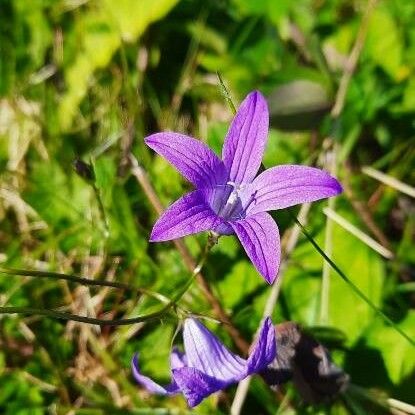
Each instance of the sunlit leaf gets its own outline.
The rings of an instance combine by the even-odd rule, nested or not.
[[[97,3],[96,7],[92,7],[80,17],[77,23],[77,30],[83,32],[74,61],[65,71],[65,75],[67,90],[62,99],[59,110],[61,126],[65,130],[71,126],[79,105],[86,93],[93,74],[97,69],[104,68],[109,64],[114,53],[121,45],[122,40],[131,42],[137,39],[151,23],[161,18],[176,4],[178,0],[162,0],[155,2],[151,0],[121,0],[116,2],[108,1]]]
[[[366,339],[367,345],[380,350],[391,381],[395,384],[399,384],[404,379],[415,371],[415,348],[411,345],[390,327],[379,321],[377,321],[370,329]],[[406,317],[399,324],[400,328],[413,338],[415,338],[415,311],[411,310]]]
[[[283,288],[288,304],[289,310],[294,320],[302,322],[308,325],[314,325],[318,322],[321,291],[321,268],[323,259],[310,244],[305,243],[296,248],[293,254],[293,264],[287,269]],[[332,242],[333,252],[332,259],[374,304],[380,306],[384,277],[384,270],[382,259],[366,245],[335,224]],[[344,332],[349,342],[353,344],[370,324],[374,316],[374,312],[372,308],[357,296],[337,274],[332,271],[330,275],[329,312],[329,319],[330,325]],[[321,247],[324,239],[322,233],[316,238]]]
[[[365,45],[365,49],[370,58],[385,70],[388,74],[394,78],[399,77],[399,72],[402,62],[402,45],[403,41],[401,37],[397,23],[391,13],[386,10],[386,8],[377,8],[371,17],[367,38]]]

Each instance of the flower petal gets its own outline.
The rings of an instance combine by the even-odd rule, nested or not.
[[[269,316],[262,323],[257,339],[250,355],[247,361],[247,375],[260,372],[266,368],[276,357],[276,338],[275,329]]]
[[[146,144],[151,148],[170,162],[185,178],[198,187],[213,186],[226,180],[226,170],[223,163],[213,151],[203,143],[197,139],[180,134],[171,132],[166,132],[162,133],[158,133],[148,136],[145,140]]]
[[[158,384],[148,377],[141,374],[139,369],[138,360],[138,354],[135,354],[132,360],[132,370],[135,380],[151,393],[159,394],[164,395],[172,395],[176,394],[180,392],[180,390],[178,386],[174,380],[170,384],[166,386],[162,386]]]
[[[255,176],[260,166],[264,151],[268,134],[269,118],[268,107],[265,99],[260,92],[254,91],[245,98],[233,120],[226,137],[223,148],[222,157],[225,165],[229,173],[229,180],[237,184],[244,183],[249,183]]]
[[[223,382],[233,382],[239,380],[245,371],[246,361],[228,350],[219,340],[219,339],[197,320],[189,318],[185,320],[183,334],[184,345],[188,366],[196,369],[211,377]]]
[[[262,371],[276,358],[276,347],[275,330],[271,320],[268,316],[263,322],[259,332],[257,340],[247,361],[234,355],[210,332],[199,322],[193,319],[186,319],[185,324],[184,338],[186,353],[190,366],[173,370],[173,378],[186,398],[190,407],[194,407],[209,395],[245,378],[250,375]],[[226,375],[226,370],[230,370],[230,374]]]
[[[185,367],[173,370],[173,376],[175,381],[185,397],[190,407],[193,407],[199,404],[203,399],[211,394],[224,388],[228,385],[228,383],[217,379],[206,374],[192,367]]]
[[[178,347],[173,347],[170,357],[170,366],[172,370],[187,366],[187,359],[184,353],[180,352],[177,348]]]
[[[222,221],[211,209],[205,202],[203,195],[200,191],[196,190],[185,195],[172,204],[160,217],[154,226],[150,238],[151,242],[167,241],[203,231],[213,229]]]
[[[323,170],[311,167],[296,165],[283,165],[268,169],[255,178],[251,185],[254,196],[254,201],[247,210],[248,215],[269,210],[281,209],[298,204],[315,201],[324,198],[330,197],[339,194],[342,190],[340,183],[328,173]]]
[[[278,228],[275,222],[269,214],[261,212],[238,221],[229,222],[242,244],[248,256],[254,265],[268,283],[272,283],[276,278],[280,262],[280,240]]]

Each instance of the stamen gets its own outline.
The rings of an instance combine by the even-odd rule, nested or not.
[[[256,195],[258,191],[256,189],[253,194],[251,196],[249,201],[245,207],[244,206],[243,213],[245,214],[247,210],[254,201],[256,204],[257,199],[256,201]]]
[[[240,192],[246,188],[247,184],[238,184],[230,181],[225,184],[218,184],[213,190],[209,198],[210,205],[217,215],[223,218],[233,220],[243,218],[247,207],[255,200],[255,193],[251,198],[246,208],[242,205],[242,201],[240,197]]]
[[[238,191],[234,188],[220,209],[218,213],[218,215],[226,218],[230,218],[235,209],[238,204],[239,197],[238,196]]]

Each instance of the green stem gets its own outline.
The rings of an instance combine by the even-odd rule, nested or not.
[[[47,278],[55,280],[64,280],[89,286],[94,286],[112,288],[121,289],[132,292],[144,294],[157,300],[163,303],[167,303],[171,300],[162,294],[138,287],[133,287],[124,283],[112,281],[103,281],[66,274],[54,272],[30,270],[13,269],[0,266],[0,274],[11,275],[21,277],[28,277]]]
[[[323,265],[321,287],[320,316],[320,324],[327,324],[329,320],[329,306],[330,284],[330,266],[327,261],[323,261]],[[332,252],[333,226],[333,222],[331,218],[327,217],[326,222],[325,234],[324,249],[328,256],[331,256]],[[332,150],[327,153],[329,159],[331,159],[329,162],[328,170],[332,176],[336,177],[336,148],[334,144]],[[336,198],[329,198],[327,207],[334,211]]]
[[[415,346],[415,341],[412,339],[398,326],[371,301],[343,272],[325,253],[297,218],[293,214],[292,216],[297,224],[301,229],[303,233],[306,237],[320,254],[330,265],[336,272],[351,288],[355,293],[357,295],[369,305],[382,319],[394,329],[403,337],[413,346]]]
[[[24,276],[46,278],[58,280],[66,280],[71,282],[78,283],[85,285],[94,286],[107,287],[127,290],[132,291],[137,291],[145,293],[148,293],[148,291],[144,289],[129,286],[129,285],[124,283],[112,281],[103,281],[66,274],[61,273],[44,271],[28,270],[16,269],[4,267],[0,267],[0,273],[9,275],[18,276]]]
[[[82,316],[54,310],[29,307],[0,307],[0,314],[12,314],[35,315],[44,316],[67,321],[69,320],[89,324],[104,326],[114,326],[129,325],[151,320],[158,319],[162,317],[175,303],[171,302],[161,309],[155,312],[133,318],[121,319],[114,319],[108,320]]]
[[[183,296],[191,286],[196,275],[198,275],[206,261],[209,252],[213,245],[212,238],[209,237],[200,260],[182,289],[158,311],[144,315],[131,318],[121,319],[114,319],[108,320],[76,315],[64,312],[53,310],[28,307],[0,307],[0,314],[11,314],[38,315],[67,321],[70,320],[88,324],[104,326],[114,326],[129,325],[151,320],[159,319],[168,311],[172,308],[176,307],[177,303]],[[32,271],[5,269],[0,268],[0,272],[23,276],[33,276],[46,277],[56,279],[60,279],[92,285],[107,286],[118,288],[133,289],[123,283],[97,281],[65,274],[44,272],[40,271]]]

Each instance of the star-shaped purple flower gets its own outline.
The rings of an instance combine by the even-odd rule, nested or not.
[[[269,168],[257,176],[267,140],[269,119],[268,107],[264,97],[257,91],[253,91],[245,98],[233,120],[226,137],[222,152],[222,160],[208,147],[198,140],[181,134],[170,132],[158,133],[151,135],[145,139],[147,145],[170,162],[197,189],[180,198],[168,208],[154,225],[150,240],[154,242],[165,241],[208,230],[227,235],[235,233],[240,240],[249,258],[268,283],[272,283],[276,278],[280,261],[280,241],[278,227],[267,211],[285,208],[298,204],[314,201],[336,195],[342,191],[341,184],[325,171],[315,168],[297,165],[285,165]]]
[[[139,372],[138,358],[136,354],[132,361],[132,368],[135,379],[150,392],[163,395],[174,395],[182,392],[190,407],[196,406],[206,397],[213,393],[223,389],[232,383],[236,383],[248,376],[262,371],[276,358],[276,341],[275,330],[270,318],[266,318],[262,324],[256,341],[247,360],[241,358],[230,351],[221,343],[219,339],[197,320],[192,318],[187,318],[184,323],[183,336],[185,354],[176,349],[172,351],[170,361],[172,376],[172,382],[166,386],[161,386]]]

